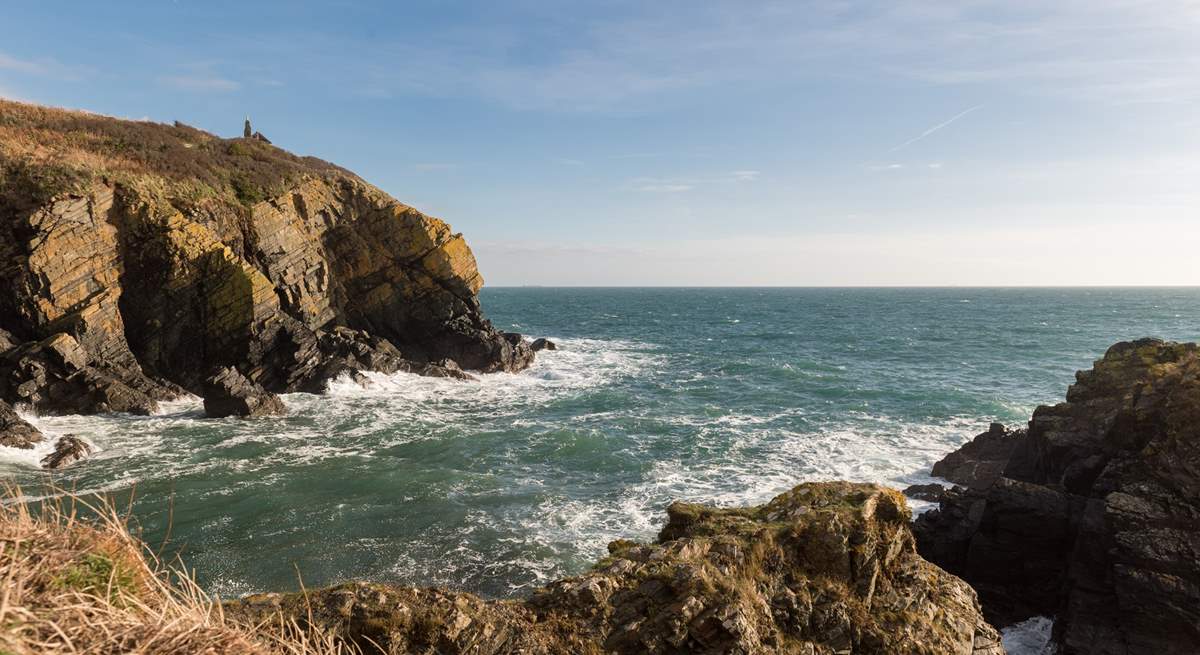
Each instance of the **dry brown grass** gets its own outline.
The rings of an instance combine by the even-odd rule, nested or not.
[[[0,196],[15,209],[42,204],[47,198],[98,179],[129,184],[146,184],[148,179],[164,190],[165,199],[181,206],[212,196],[247,205],[273,196],[307,176],[352,175],[335,165],[310,157],[301,157],[254,139],[224,139],[178,122],[173,125],[120,119],[84,112],[45,107],[0,99]],[[240,127],[240,117],[232,116],[230,123]]]
[[[0,512],[0,655],[119,654],[156,655],[212,655],[232,653],[250,655],[354,655],[359,651],[327,634],[300,628],[294,621],[278,619],[269,624],[243,626],[226,619],[217,600],[205,593],[182,568],[165,566],[128,529],[127,519],[109,503],[90,504],[67,493],[31,506],[21,501],[19,490],[7,491]]]

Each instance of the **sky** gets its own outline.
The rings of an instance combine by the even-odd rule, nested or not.
[[[406,203],[446,220],[468,238],[488,285],[784,285],[1200,285],[1200,0],[1118,0],[866,2],[526,1],[299,2],[150,1],[76,2],[7,2],[0,30],[0,97],[162,122],[182,121],[223,136],[239,136],[245,115],[279,147],[342,164]]]

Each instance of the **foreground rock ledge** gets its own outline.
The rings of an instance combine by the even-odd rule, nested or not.
[[[843,483],[803,484],[765,504],[753,508],[719,509],[677,502],[668,508],[669,521],[653,545],[618,540],[609,545],[610,555],[584,575],[558,581],[521,600],[485,600],[467,593],[356,582],[303,594],[259,594],[228,604],[225,612],[236,619],[254,622],[287,619],[315,623],[362,647],[366,652],[459,654],[642,653],[856,653],[885,654],[904,653],[1002,655],[999,635],[984,619],[972,588],[918,556],[909,527],[910,513],[900,493],[874,485]]]
[[[1056,616],[1055,639],[1064,655],[1193,655],[1200,652],[1200,346],[1148,340],[1115,344],[1091,370],[1079,372],[1063,403],[1037,408],[1026,431],[993,430],[947,459],[946,471],[993,470],[995,457],[1008,447],[1000,475],[957,480],[969,487],[946,493],[939,509],[921,516],[915,527],[921,554],[962,577],[977,588],[989,619],[1002,626],[1035,615]]]

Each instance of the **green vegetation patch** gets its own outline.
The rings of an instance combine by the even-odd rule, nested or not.
[[[136,581],[133,572],[107,556],[99,553],[88,553],[79,561],[71,563],[57,576],[53,579],[53,583],[60,588],[107,598],[111,601],[116,601],[122,596],[133,596],[136,590]]]

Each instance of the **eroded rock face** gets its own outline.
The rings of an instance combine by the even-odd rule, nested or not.
[[[21,418],[8,403],[0,401],[0,446],[25,449],[31,448],[36,444],[41,442],[44,438],[40,431]]]
[[[1200,653],[1200,349],[1196,345],[1144,340],[1114,345],[1091,370],[1078,373],[1064,403],[1036,409],[1025,437],[1018,440],[1001,476],[988,486],[945,497],[940,509],[919,518],[915,528],[922,555],[970,582],[979,592],[989,618],[1001,626],[1036,614],[1056,616],[1055,635],[1064,653],[1123,655]]]
[[[58,163],[0,140],[0,344],[0,398],[50,412],[153,412],[158,402],[188,391],[202,393],[207,371],[233,366],[270,392],[319,391],[332,376],[364,370],[447,373],[444,359],[473,372],[516,371],[528,366],[534,354],[522,337],[497,331],[483,315],[476,295],[483,283],[467,243],[445,223],[402,204],[349,173],[326,163],[296,158],[264,142],[220,139],[189,128],[134,123],[45,109],[34,111],[0,101],[7,127],[33,121],[23,139],[45,138],[47,152],[69,143],[91,144],[88,156],[129,171],[114,177],[74,170],[85,182],[66,184],[63,191],[44,197],[28,190],[59,174]],[[145,160],[132,163],[88,139],[109,130]],[[260,199],[258,187],[245,192],[247,169],[284,190]]]
[[[226,367],[216,371],[206,380],[204,390],[204,402],[205,414],[211,418],[221,418],[231,416],[237,416],[245,418],[280,415],[286,414],[286,408],[277,395],[266,391],[261,387],[247,378],[234,368]]]
[[[1003,653],[997,633],[983,619],[973,591],[966,584],[918,557],[909,528],[909,512],[900,493],[869,484],[822,483],[801,485],[760,507],[724,510],[677,502],[668,509],[669,521],[654,545],[617,541],[609,546],[611,555],[585,574],[553,583],[524,600],[488,601],[466,593],[354,583],[301,595],[262,594],[228,605],[227,615],[254,622],[280,616],[306,621],[311,618],[374,653],[674,653],[905,653],[997,655]]]

